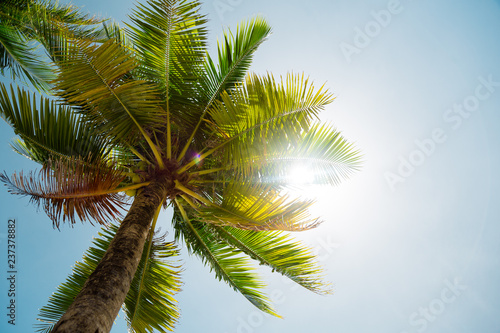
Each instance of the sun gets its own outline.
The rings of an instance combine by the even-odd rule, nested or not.
[[[292,185],[306,185],[313,184],[315,179],[315,176],[313,171],[304,166],[294,166],[291,170],[289,174],[287,176],[287,182]]]

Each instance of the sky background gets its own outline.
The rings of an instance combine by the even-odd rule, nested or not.
[[[258,14],[267,18],[273,28],[273,34],[256,53],[252,70],[263,75],[267,70],[278,76],[289,72],[306,73],[319,85],[323,83],[338,97],[321,115],[321,119],[332,123],[363,152],[365,162],[362,170],[336,188],[308,188],[303,194],[318,197],[316,209],[327,220],[318,229],[295,235],[315,249],[336,292],[331,296],[319,296],[295,286],[279,276],[264,272],[278,311],[285,319],[271,318],[262,314],[241,296],[219,281],[195,258],[184,255],[183,291],[178,295],[182,316],[176,332],[240,333],[303,332],[334,333],[500,332],[500,175],[497,171],[500,160],[500,1],[429,0],[313,1],[216,0],[203,2],[202,12],[209,14],[211,50],[223,28]],[[98,228],[80,224],[57,231],[43,212],[28,204],[28,199],[11,196],[2,185],[0,218],[1,266],[6,277],[6,247],[7,220],[14,217],[17,222],[18,309],[15,328],[7,324],[6,309],[8,303],[6,278],[0,280],[0,332],[30,332],[39,308],[43,306],[58,284],[64,281],[75,261],[80,259]],[[15,135],[3,121],[0,125],[1,169],[10,175],[16,170],[31,170],[38,167],[10,150],[8,143]],[[124,20],[134,4],[128,0],[73,1],[92,13]],[[117,320],[112,332],[127,332],[123,316]],[[161,217],[166,229],[169,221],[167,213]]]

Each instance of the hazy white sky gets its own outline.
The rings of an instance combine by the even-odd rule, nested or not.
[[[264,316],[241,296],[219,281],[195,258],[185,257],[184,287],[178,298],[183,313],[177,332],[242,333],[294,332],[341,333],[383,332],[388,333],[440,332],[467,333],[473,332],[492,333],[500,331],[500,260],[500,198],[499,194],[500,176],[495,171],[500,163],[500,1],[428,0],[312,1],[215,0],[203,2],[203,10],[209,15],[212,47],[222,29],[257,14],[265,16],[273,27],[273,34],[255,56],[253,70],[258,73],[272,72],[277,75],[289,72],[305,72],[320,85],[325,82],[338,98],[320,117],[334,124],[364,152],[364,169],[339,187],[331,189],[314,189],[306,192],[320,194],[317,209],[327,221],[317,229],[297,236],[315,248],[335,289],[334,296],[318,296],[294,286],[276,275],[266,274],[282,320]],[[70,271],[70,266],[82,256],[97,228],[79,225],[73,229],[53,230],[47,217],[33,208],[25,198],[11,197],[4,188],[0,193],[1,246],[5,249],[6,220],[11,216],[18,220],[19,299],[18,326],[7,326],[4,301],[0,325],[2,332],[28,332],[39,309]],[[14,170],[33,169],[33,165],[11,151],[8,144],[14,133],[3,122],[0,126],[1,168],[11,174]],[[74,1],[89,11],[123,20],[133,4],[129,0]],[[0,300],[6,300],[7,280],[1,279]],[[111,332],[124,332],[126,328],[121,318]]]

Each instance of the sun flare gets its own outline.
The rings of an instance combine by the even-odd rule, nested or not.
[[[315,178],[314,173],[309,169],[304,166],[295,166],[287,176],[287,180],[290,184],[295,185],[304,185],[311,184],[314,182]]]

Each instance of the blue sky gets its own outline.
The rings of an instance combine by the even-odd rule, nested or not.
[[[184,287],[178,298],[182,311],[181,321],[176,332],[242,333],[299,332],[335,333],[500,332],[500,289],[500,242],[500,175],[495,171],[500,163],[500,2],[491,0],[466,1],[438,0],[302,1],[217,0],[203,2],[203,11],[209,15],[212,48],[222,29],[259,13],[273,25],[273,35],[257,52],[252,70],[258,73],[272,72],[277,76],[291,71],[307,73],[319,85],[325,82],[337,98],[320,117],[331,122],[363,151],[365,162],[363,170],[336,188],[316,188],[304,190],[304,194],[319,197],[316,209],[327,221],[317,229],[296,236],[315,248],[335,289],[334,296],[319,296],[296,287],[278,276],[264,272],[283,320],[263,316],[242,297],[220,282],[195,258],[185,257]],[[3,277],[0,284],[1,332],[30,332],[37,312],[57,285],[65,279],[75,261],[79,259],[98,230],[86,224],[54,231],[47,217],[29,204],[27,199],[10,196],[4,188],[1,192],[0,241],[4,254],[8,218],[16,218],[18,242],[18,324],[14,327],[6,324],[7,281]],[[9,150],[8,143],[14,135],[5,123],[0,123],[1,169],[10,174],[15,170],[30,170],[37,167]],[[89,11],[123,20],[132,6],[132,0],[74,1]],[[126,332],[123,320],[119,319],[111,332]],[[3,254],[0,265],[5,273],[6,258]],[[168,214],[164,214],[164,225],[168,226]]]

